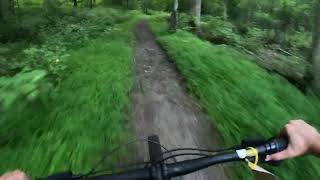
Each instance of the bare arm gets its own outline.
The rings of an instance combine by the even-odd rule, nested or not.
[[[282,136],[288,137],[289,143],[287,149],[281,152],[268,156],[266,160],[268,161],[272,160],[276,161],[291,158],[308,154],[317,155],[315,156],[320,156],[320,135],[316,129],[308,124],[302,120],[291,120],[288,124],[287,123],[279,135]]]

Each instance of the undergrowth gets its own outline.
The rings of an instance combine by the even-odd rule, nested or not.
[[[21,47],[21,55],[28,63],[21,65],[22,71],[12,75],[8,73],[0,78],[1,92],[0,99],[2,104],[7,106],[1,110],[0,123],[1,128],[0,137],[1,150],[0,161],[0,173],[16,169],[22,169],[32,178],[46,176],[55,172],[70,170],[76,173],[87,173],[93,166],[107,151],[118,145],[130,133],[125,130],[125,112],[129,102],[129,93],[132,83],[131,65],[132,51],[132,36],[131,27],[137,14],[136,12],[122,14],[116,10],[108,11],[109,9],[103,7],[92,10],[84,10],[77,13],[84,13],[82,20],[78,21],[73,17],[66,15],[61,22],[46,25],[39,30],[40,38],[31,45]],[[50,70],[50,66],[57,68],[56,64],[50,64],[55,63],[64,63],[62,71],[57,71],[60,76],[51,78],[54,71]],[[42,96],[37,96],[41,82],[51,84]],[[14,102],[11,98],[10,93],[16,93]],[[42,61],[49,61],[49,64],[41,65]],[[47,37],[41,37],[42,32],[47,33]],[[118,18],[110,14],[121,14]],[[34,66],[28,60],[37,62]],[[10,47],[7,52],[14,51]],[[12,58],[8,53],[5,57]],[[6,96],[3,92],[7,92]]]
[[[315,96],[309,95],[305,95],[284,79],[278,75],[269,73],[248,60],[247,56],[226,45],[213,45],[208,42],[202,41],[192,34],[185,31],[179,30],[175,33],[171,34],[166,33],[164,28],[166,23],[158,18],[152,18],[150,24],[153,31],[156,35],[158,40],[169,56],[176,64],[178,69],[184,78],[189,92],[197,98],[201,104],[203,108],[211,118],[212,124],[216,126],[227,147],[240,143],[242,139],[249,137],[264,137],[269,138],[275,136],[288,120],[300,118],[319,128],[320,124],[317,120],[320,115],[320,102]],[[294,180],[307,179],[313,179],[320,176],[320,171],[319,160],[311,157],[303,157],[292,160],[287,160],[279,167],[274,168],[266,167],[276,174],[282,179]],[[241,168],[234,168],[236,173],[234,179],[252,179],[251,174]],[[300,172],[296,170],[302,167],[309,167]]]
[[[49,14],[38,8],[31,8],[21,9],[15,18],[0,24],[0,64],[3,68],[0,71],[0,75],[6,77],[0,79],[1,87],[0,92],[7,91],[20,92],[16,89],[19,88],[19,82],[13,80],[18,78],[14,76],[26,77],[30,74],[36,74],[32,71],[45,71],[47,75],[42,77],[43,81],[48,85],[55,85],[60,83],[68,69],[70,62],[67,61],[69,55],[67,49],[81,47],[91,39],[99,38],[113,31],[113,25],[122,23],[130,19],[130,16],[134,16],[134,12],[127,12],[110,8],[98,7],[92,10],[86,9],[77,10],[70,9],[60,9],[60,13]],[[9,103],[8,97],[1,93],[0,96],[0,110],[9,108],[16,101],[28,101],[28,94],[15,94],[15,99],[11,98]],[[30,83],[29,85],[34,87],[34,91],[40,91],[43,84]],[[35,94],[33,90],[31,93]],[[10,84],[7,82],[13,82]]]

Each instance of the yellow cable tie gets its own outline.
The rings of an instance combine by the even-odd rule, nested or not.
[[[252,170],[256,170],[258,162],[258,152],[256,148],[250,147],[247,149],[247,153],[248,157],[255,157],[255,159],[254,163],[253,163],[248,160],[248,165]]]

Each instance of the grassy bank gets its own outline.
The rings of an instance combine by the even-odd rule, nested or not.
[[[76,47],[67,49],[68,57],[65,59],[67,66],[63,77],[56,87],[52,89],[46,101],[35,101],[22,108],[11,108],[3,113],[0,118],[1,126],[1,138],[0,173],[10,170],[23,169],[31,178],[44,176],[60,171],[71,170],[76,173],[87,173],[104,153],[120,143],[128,133],[125,129],[125,117],[129,102],[129,94],[132,84],[132,41],[133,37],[131,29],[136,13],[128,14],[129,19],[116,24],[102,26],[97,19],[97,27],[103,28],[95,38],[81,42]],[[100,18],[109,18],[107,9],[97,9]],[[68,43],[73,44],[71,36]],[[106,13],[103,17],[100,13]]]
[[[166,34],[166,22],[161,18],[153,18],[150,23],[153,31],[156,35],[158,40],[171,58],[176,64],[178,69],[184,78],[188,89],[191,94],[197,97],[203,108],[211,118],[212,122],[218,129],[220,134],[224,141],[226,146],[230,146],[239,143],[243,138],[259,136],[270,137],[274,136],[289,119],[303,118],[313,125],[320,127],[318,119],[320,114],[320,103],[316,97],[304,95],[297,89],[278,75],[270,74],[263,69],[248,60],[246,56],[227,46],[216,46],[206,42],[202,41],[192,34],[184,31],[179,30],[175,33],[171,34]],[[294,180],[305,179],[313,179],[320,176],[320,169],[319,160],[311,157],[304,157],[285,161],[281,167],[272,168],[266,167],[274,172],[282,179]],[[241,168],[235,168],[235,179],[248,179],[252,178],[251,174]],[[304,171],[298,171],[301,167]]]

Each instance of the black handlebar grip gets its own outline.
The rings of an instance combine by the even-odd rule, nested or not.
[[[273,140],[271,143],[273,142],[275,145],[275,151],[274,153],[280,152],[284,150],[288,147],[288,139],[283,137],[282,138],[278,138]]]
[[[266,155],[270,155],[275,153],[280,152],[286,149],[288,145],[288,140],[285,138],[278,138],[276,139],[272,139],[268,141],[263,145],[261,145],[257,147],[260,156],[261,155],[266,156]]]
[[[265,162],[264,160],[266,155],[269,155],[280,152],[286,149],[288,145],[288,141],[287,138],[276,138],[278,139],[273,139],[268,142],[270,143],[265,144],[265,151],[263,157],[263,162]],[[267,163],[270,165],[275,166],[279,166],[281,162],[282,161],[268,161]]]

